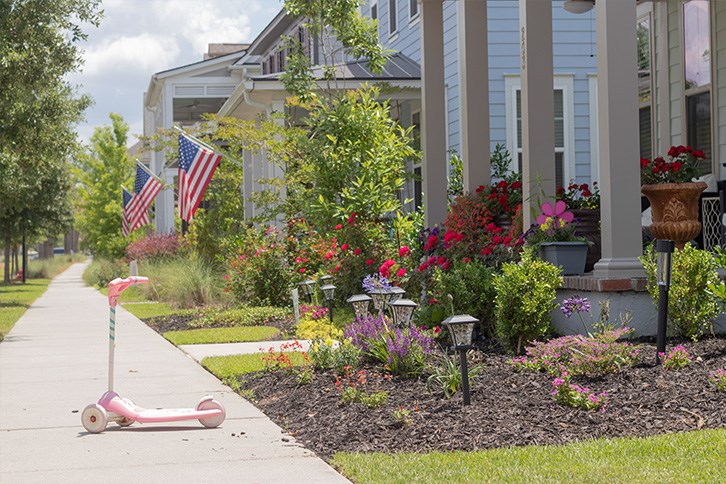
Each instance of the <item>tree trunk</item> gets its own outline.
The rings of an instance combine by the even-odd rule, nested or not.
[[[5,244],[4,257],[4,281],[6,284],[10,282],[10,269],[9,265],[10,259],[10,241],[6,240]]]

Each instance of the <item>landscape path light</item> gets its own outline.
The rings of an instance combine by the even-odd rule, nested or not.
[[[301,288],[304,295],[307,297],[308,303],[312,303],[312,297],[316,281],[310,279],[301,282],[298,284]]]
[[[372,298],[374,307],[380,314],[384,311],[385,307],[390,300],[393,295],[388,288],[377,288],[369,293]]]
[[[353,306],[353,309],[356,319],[362,319],[368,315],[369,307],[372,298],[365,294],[358,294],[350,297],[345,301]]]
[[[666,345],[667,318],[668,314],[669,290],[671,282],[672,264],[672,256],[675,246],[673,240],[657,240],[656,244],[657,258],[657,282],[659,290],[658,309],[657,344],[656,355],[656,364],[660,364],[660,353],[665,353]]]
[[[408,327],[414,310],[419,305],[410,299],[397,299],[397,300],[389,302],[389,306],[392,312],[394,325],[401,327]]]
[[[331,324],[333,323],[333,306],[332,308],[336,286],[329,284],[321,286],[321,290],[323,293],[328,306],[329,319]]]
[[[406,292],[405,290],[398,286],[393,286],[388,290],[391,294],[390,298],[388,302],[389,304],[405,296]]]
[[[455,315],[448,318],[441,323],[449,330],[455,350],[459,352],[460,357],[462,380],[463,404],[470,405],[470,396],[468,372],[468,364],[466,356],[467,351],[472,348],[472,339],[474,327],[479,321],[479,320],[467,314],[462,315]]]
[[[332,284],[332,276],[328,275],[322,275],[319,279],[318,283],[319,282],[321,286],[329,284]]]

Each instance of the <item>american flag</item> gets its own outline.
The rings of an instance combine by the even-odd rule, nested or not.
[[[156,196],[162,188],[160,181],[149,173],[137,160],[137,166],[136,177],[134,185],[134,193],[132,198],[127,207],[128,219],[128,223],[132,232],[138,225],[144,215],[148,216],[147,212],[151,204]]]
[[[131,232],[142,226],[150,224],[150,220],[147,212],[144,212],[139,220],[134,227],[129,227],[129,214],[127,208],[133,197],[133,195],[124,188],[126,187],[122,187],[123,195],[123,205],[122,228],[123,236],[128,237]]]
[[[179,138],[179,170],[178,175],[179,191],[179,214],[181,219],[190,223],[214,174],[221,160],[221,155],[209,149],[198,144],[182,134]]]

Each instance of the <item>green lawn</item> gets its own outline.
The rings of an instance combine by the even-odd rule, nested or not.
[[[210,357],[204,358],[201,363],[205,368],[221,380],[235,376],[264,370],[265,368],[262,358],[265,354],[245,354],[241,355],[237,355]],[[290,352],[288,354],[293,365],[300,366],[307,364],[300,352]],[[260,346],[264,348],[264,342]]]
[[[402,453],[389,454],[377,453],[336,453],[331,463],[354,483],[382,483],[440,482],[461,483],[488,482],[593,482],[600,483],[667,482],[726,482],[726,429],[698,431],[645,438],[603,439],[560,446],[535,446],[466,452]]]
[[[20,284],[0,285],[0,342],[12,328],[17,321],[37,298],[44,293],[51,279],[33,279],[28,281],[25,285]]]
[[[248,326],[246,327],[216,328],[209,328],[178,331],[170,331],[163,334],[166,339],[176,345],[220,343],[245,342],[249,342],[269,340],[279,334],[279,329],[269,326]]]
[[[123,307],[139,319],[144,319],[153,317],[169,315],[179,311],[179,310],[172,308],[168,303],[158,303],[150,302],[148,303],[142,303],[124,304]]]

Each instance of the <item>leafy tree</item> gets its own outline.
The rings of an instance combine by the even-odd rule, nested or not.
[[[81,59],[76,43],[86,37],[82,29],[83,24],[97,25],[100,17],[99,2],[94,0],[60,0],[52,2],[42,2],[27,0],[1,0],[0,5],[0,201],[0,235],[6,248],[18,240],[22,234],[32,236],[52,234],[69,225],[72,213],[68,199],[69,189],[68,162],[78,146],[73,128],[90,102],[87,97],[77,97],[63,76],[80,67]],[[4,280],[8,280],[7,269]]]
[[[77,227],[82,234],[85,246],[94,254],[104,258],[116,259],[122,256],[129,241],[122,236],[122,201],[121,184],[125,185],[130,191],[134,173],[134,161],[129,158],[126,147],[129,128],[120,115],[110,113],[111,126],[97,127],[92,135],[90,151],[82,154],[78,157],[75,170],[79,195],[79,210],[77,218]]]

